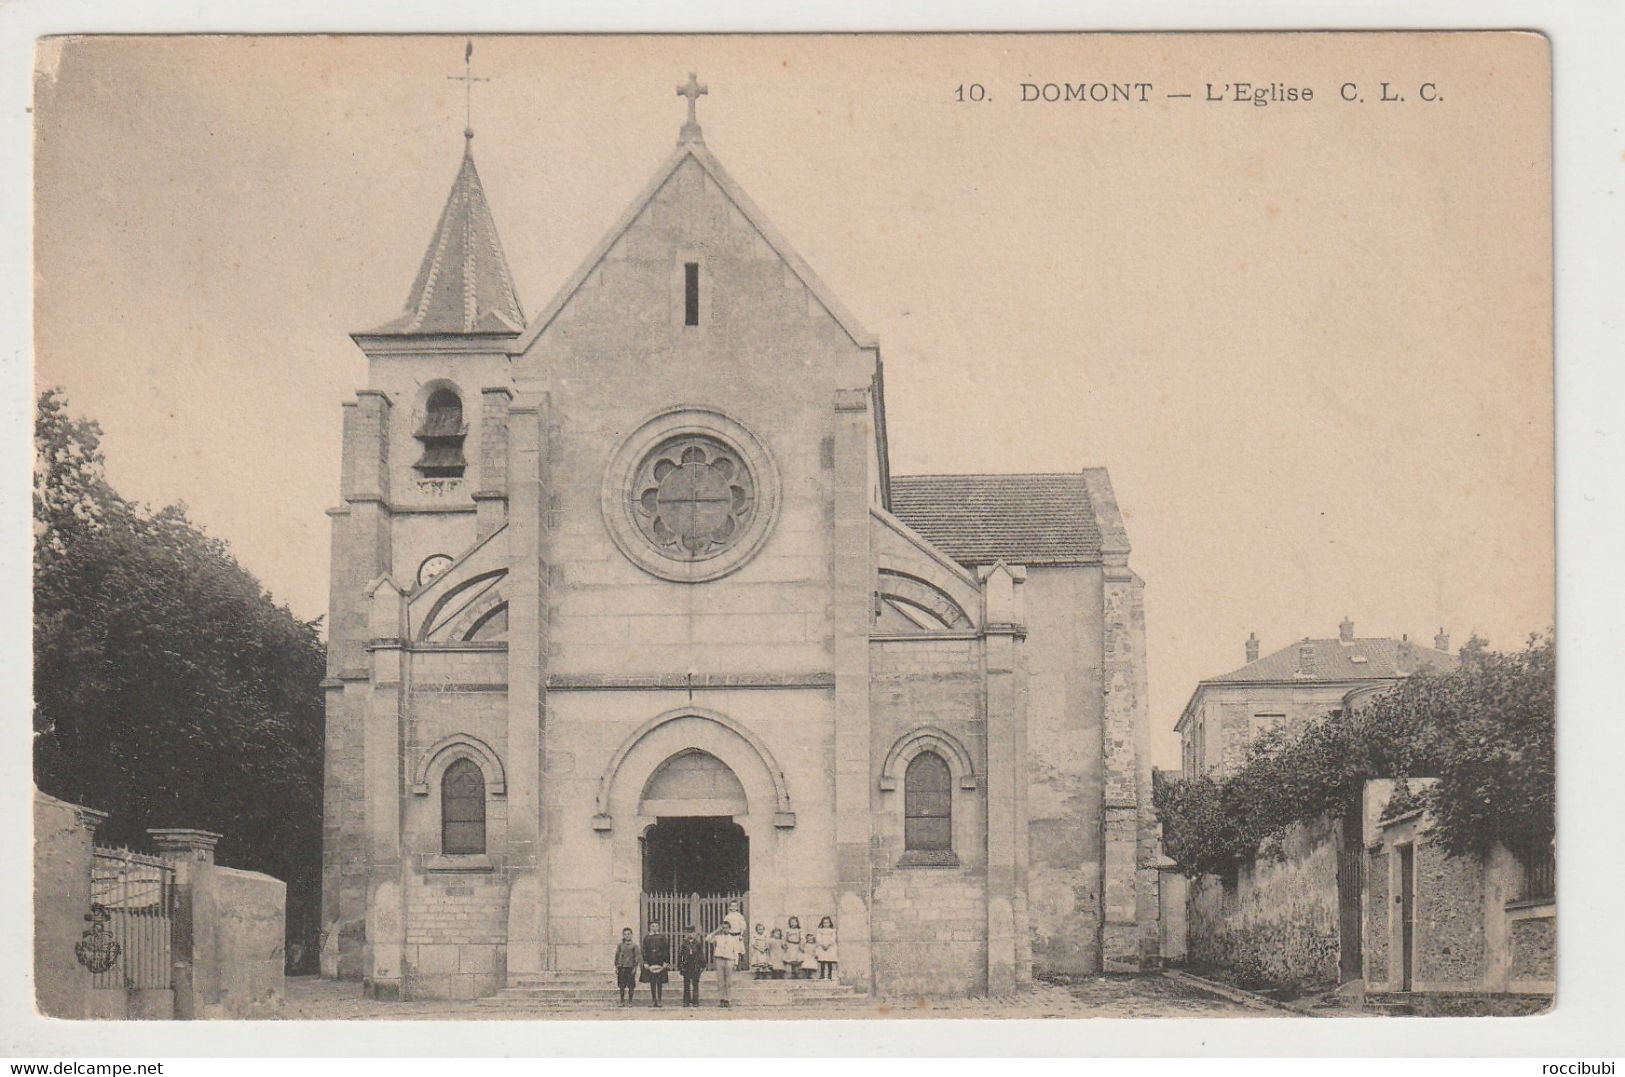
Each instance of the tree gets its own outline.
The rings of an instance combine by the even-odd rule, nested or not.
[[[1426,753],[1434,762],[1439,780],[1425,795],[1441,844],[1453,855],[1482,853],[1501,843],[1526,863],[1534,863],[1550,852],[1555,835],[1555,650],[1552,637],[1535,635],[1522,652],[1508,654],[1482,650],[1464,657],[1463,667],[1442,686],[1427,733]]]
[[[36,419],[34,598],[35,775],[41,790],[111,813],[99,841],[138,844],[149,827],[188,826],[222,832],[221,862],[271,874],[287,882],[289,937],[302,943],[314,937],[319,921],[323,709],[319,686],[325,662],[318,622],[301,621],[272,599],[220,541],[202,532],[178,505],[152,512],[121,497],[106,481],[97,424],[70,416],[60,391],[48,390],[39,396]]]
[[[1291,734],[1276,732],[1254,744],[1244,765],[1222,783],[1203,778],[1171,783],[1155,795],[1166,852],[1187,874],[1224,873],[1252,857],[1260,844],[1291,824],[1327,815],[1354,818],[1365,781],[1373,778],[1427,776],[1439,779],[1422,798],[1433,817],[1440,842],[1450,855],[1486,852],[1498,842],[1530,862],[1550,847],[1555,831],[1555,671],[1552,638],[1532,636],[1525,650],[1512,655],[1489,651],[1480,641],[1463,649],[1461,665],[1447,673],[1417,673],[1362,708],[1323,716]]]

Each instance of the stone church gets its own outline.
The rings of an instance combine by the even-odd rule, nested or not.
[[[837,923],[840,981],[878,995],[1008,993],[1044,975],[1137,969],[1157,954],[1156,833],[1151,809],[1142,588],[1107,473],[893,475],[879,345],[725,170],[701,137],[693,78],[677,147],[551,302],[526,316],[472,157],[472,135],[400,316],[352,339],[368,358],[368,384],[343,406],[342,491],[332,515],[330,642],[327,680],[322,969],[327,976],[362,980],[373,998],[482,997],[512,983],[589,970],[605,975],[621,927],[714,925],[730,895],[743,901],[751,924]]]

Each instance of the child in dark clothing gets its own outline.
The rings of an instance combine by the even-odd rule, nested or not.
[[[614,966],[616,974],[619,997],[619,1005],[625,1006],[632,1002],[636,986],[638,969],[641,962],[640,950],[633,938],[633,930],[629,927],[623,929],[620,942],[614,954]]]
[[[676,964],[683,981],[683,1006],[699,1006],[699,988],[701,975],[708,958],[707,945],[697,925],[693,925],[679,943]]]
[[[660,923],[652,920],[641,946],[641,954],[643,965],[640,978],[650,986],[653,1007],[661,1008],[663,989],[668,979],[672,955],[670,938],[662,932]]]

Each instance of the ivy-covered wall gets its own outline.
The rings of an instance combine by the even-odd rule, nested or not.
[[[1191,884],[1188,908],[1187,961],[1192,967],[1218,972],[1248,988],[1277,988],[1300,994],[1338,986],[1340,949],[1337,861],[1342,825],[1338,820],[1323,819],[1289,826],[1278,843],[1267,843],[1257,858],[1237,870],[1233,883],[1212,875],[1203,876]]]

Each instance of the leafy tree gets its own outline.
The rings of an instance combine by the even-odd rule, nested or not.
[[[1226,875],[1251,855],[1257,844],[1251,837],[1245,816],[1225,810],[1222,785],[1205,775],[1190,779],[1156,782],[1153,794],[1154,805],[1163,825],[1163,851],[1192,877],[1204,874]]]
[[[302,943],[314,937],[319,919],[324,646],[316,622],[303,622],[275,603],[223,544],[190,522],[182,505],[152,511],[123,499],[106,481],[98,425],[69,415],[60,391],[48,390],[37,399],[34,485],[34,662],[36,783],[46,792],[111,813],[98,837],[101,842],[141,844],[147,827],[188,826],[221,832],[218,856],[223,863],[272,874],[288,883],[289,938]]]
[[[1447,673],[1417,673],[1363,707],[1322,717],[1291,733],[1277,731],[1255,743],[1245,764],[1222,783],[1206,777],[1167,784],[1156,792],[1154,802],[1163,826],[1164,851],[1189,875],[1224,874],[1254,856],[1260,844],[1292,824],[1327,815],[1355,818],[1363,785],[1368,779],[1412,775],[1439,778],[1422,800],[1432,813],[1441,845],[1452,855],[1484,852],[1498,842],[1527,859],[1549,848],[1555,831],[1555,689],[1553,644],[1549,637],[1532,637],[1523,653],[1492,653],[1477,638],[1463,649],[1461,665]]]
[[[1453,855],[1485,852],[1498,842],[1529,864],[1551,850],[1555,835],[1555,649],[1551,636],[1532,636],[1524,651],[1509,654],[1481,650],[1465,657],[1462,668],[1442,684],[1435,700],[1435,721],[1428,726],[1425,751],[1439,780],[1425,795],[1441,844]]]

